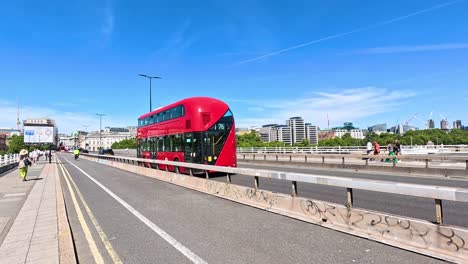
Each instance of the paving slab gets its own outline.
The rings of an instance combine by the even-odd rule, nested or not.
[[[28,194],[21,209],[17,215],[0,247],[0,263],[58,263],[59,256],[58,241],[56,179],[57,175],[56,170],[56,164],[40,164],[32,166],[37,173],[42,165],[42,171],[35,176],[37,180],[26,182],[21,182],[25,187],[29,186],[30,190],[26,187],[24,192],[16,190],[1,196],[5,199],[12,199],[12,197],[24,197]],[[19,179],[13,180],[14,176],[10,175],[6,178],[10,186],[18,185]],[[12,189],[4,188],[5,192]]]

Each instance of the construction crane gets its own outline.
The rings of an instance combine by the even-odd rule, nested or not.
[[[413,114],[412,116],[403,123],[403,125],[407,126],[409,123],[411,121],[418,116],[416,115],[418,114]]]

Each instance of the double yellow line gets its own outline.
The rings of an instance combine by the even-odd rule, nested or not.
[[[91,231],[87,224],[83,213],[80,207],[74,191],[72,185],[76,191],[78,197],[94,227],[99,235],[100,238],[113,262],[113,263],[118,264],[123,264],[117,253],[114,250],[109,240],[99,224],[93,214],[78,188],[67,169],[64,166],[60,160],[58,160],[58,163],[68,187],[70,191],[70,195],[81,226],[83,230],[85,237],[88,242],[89,247],[94,259],[97,264],[105,264],[104,260],[92,236]]]

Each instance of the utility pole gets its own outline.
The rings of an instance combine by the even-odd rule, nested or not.
[[[150,87],[149,85],[150,90],[149,88],[150,96],[150,113],[152,110],[152,90],[151,83],[152,79],[161,79],[161,77],[155,76],[150,76],[143,74],[138,74],[138,75],[149,79]]]
[[[102,123],[102,116],[105,116],[105,114],[101,114],[97,113],[95,114],[99,116],[100,123],[99,136],[99,151],[102,147],[101,139]]]

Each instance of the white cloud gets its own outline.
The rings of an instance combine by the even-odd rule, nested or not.
[[[102,31],[105,36],[108,36],[112,34],[114,27],[114,16],[110,1],[109,1],[104,9],[104,16],[102,28]]]
[[[379,54],[402,53],[418,52],[433,51],[453,50],[462,49],[468,49],[468,43],[449,43],[447,44],[428,45],[406,46],[398,46],[378,47],[359,50],[358,49],[357,53],[366,54]]]
[[[256,107],[265,109],[263,116],[256,115],[255,117],[238,115],[236,121],[238,127],[260,126],[264,124],[275,123],[284,124],[287,119],[294,116],[301,116],[306,121],[323,127],[327,127],[327,113],[331,121],[330,125],[341,125],[341,123],[348,121],[358,121],[378,114],[389,113],[399,105],[403,104],[405,100],[416,95],[412,92],[408,91],[390,91],[386,89],[371,87],[365,87],[365,88],[349,89],[336,92],[318,92],[306,97],[297,99],[267,100],[256,101],[250,100],[225,100],[234,103],[245,109],[252,107]]]
[[[292,46],[249,59],[243,60],[236,63],[233,65],[239,65],[248,63],[256,61],[273,56],[274,56],[297,49],[312,45],[342,37],[369,30],[378,28],[416,16],[437,10],[438,9],[457,4],[464,0],[455,0],[444,3],[432,6],[428,8],[422,9],[409,13],[405,15],[392,18],[378,23],[365,26],[361,27],[345,32],[334,34],[314,40],[304,43]]]
[[[152,56],[161,55],[172,57],[177,57],[184,53],[188,49],[195,43],[198,41],[198,36],[190,33],[191,28],[192,24],[191,19],[186,19],[180,24],[179,24],[166,40],[164,44],[159,49],[154,52]]]
[[[20,119],[21,123],[24,119],[33,118],[49,118],[54,119],[58,128],[60,133],[70,134],[73,130],[82,130],[95,131],[99,130],[99,117],[94,114],[79,112],[62,111],[58,109],[46,107],[26,106],[20,106]],[[16,102],[4,101],[0,101],[0,127],[11,128],[16,127],[17,111]],[[131,125],[136,125],[136,118],[131,118],[120,116],[107,115],[102,118],[102,128],[107,126],[118,127],[125,127]]]

